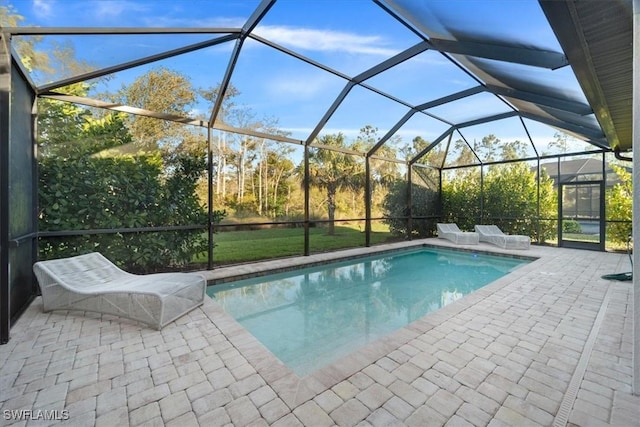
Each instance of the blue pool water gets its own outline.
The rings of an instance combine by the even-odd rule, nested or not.
[[[350,353],[358,348],[458,299],[503,276],[528,261],[520,259],[441,249],[426,248],[407,252],[395,253],[343,262],[208,287],[207,293],[275,355],[298,375],[303,376]]]

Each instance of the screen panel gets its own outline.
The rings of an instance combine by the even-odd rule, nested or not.
[[[8,263],[6,274],[8,287],[7,299],[9,303],[8,319],[2,319],[3,323],[8,320],[12,325],[16,321],[19,315],[28,305],[35,294],[35,280],[31,269],[36,260],[35,247],[36,226],[35,219],[35,197],[34,138],[31,112],[34,99],[34,93],[25,79],[12,63],[10,81],[10,96],[9,100],[10,116],[8,128],[8,151],[3,166],[8,169],[7,182],[1,185],[7,185],[10,191],[5,192],[1,203],[9,209],[3,209],[3,220],[7,221],[6,241],[1,244],[7,249]],[[2,336],[3,343],[9,337]]]

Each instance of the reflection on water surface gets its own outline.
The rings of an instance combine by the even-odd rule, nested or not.
[[[527,261],[516,259],[437,249],[424,250],[393,254],[378,258],[369,258],[241,281],[209,287],[208,292],[225,310],[248,330],[273,353],[301,377],[353,351],[364,344],[381,337],[501,277]]]

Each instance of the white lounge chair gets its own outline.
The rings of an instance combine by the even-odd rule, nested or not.
[[[475,232],[465,232],[461,231],[455,223],[437,223],[438,237],[449,240],[454,243],[459,244],[479,244],[479,235]]]
[[[206,280],[202,275],[195,273],[162,273],[143,275],[131,274],[120,269],[98,252],[68,258],[43,261],[34,264],[33,269],[41,289],[44,311],[59,310],[81,310],[115,315],[138,321],[159,329],[203,303],[206,290]]]
[[[528,236],[520,235],[508,235],[504,233],[495,225],[475,225],[475,231],[479,234],[481,242],[485,242],[493,244],[505,249],[523,249],[525,250],[530,248],[530,239]]]

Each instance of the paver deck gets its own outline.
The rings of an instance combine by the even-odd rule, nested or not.
[[[10,342],[0,347],[0,425],[136,426],[140,425],[197,426],[233,425],[238,426],[349,426],[565,426],[640,426],[640,397],[632,395],[632,283],[603,280],[601,275],[631,270],[627,255],[533,246],[530,251],[507,251],[482,243],[472,249],[539,257],[536,261],[304,378],[297,377],[212,300],[159,331],[111,316],[79,312],[43,313],[40,299],[36,299],[12,329]],[[382,250],[382,246],[207,271],[210,280],[220,280],[227,276],[277,269],[312,262],[325,262],[337,256],[350,256]],[[442,240],[428,239],[385,246],[390,249],[423,244],[453,246]]]

